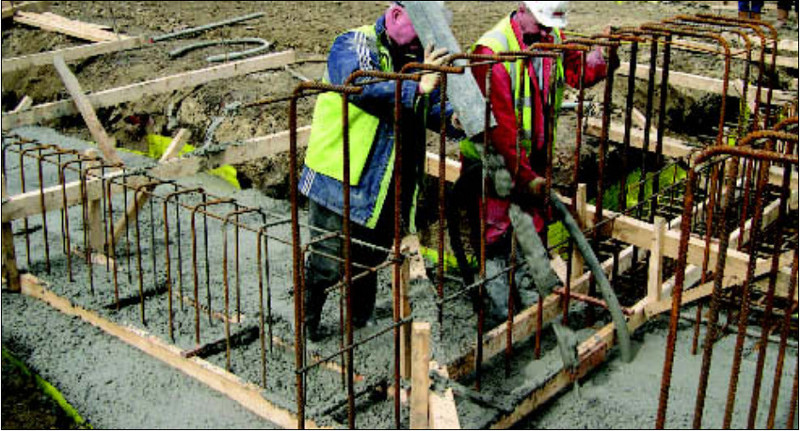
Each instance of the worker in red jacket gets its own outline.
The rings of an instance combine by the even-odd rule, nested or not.
[[[544,177],[547,147],[545,126],[545,115],[554,103],[556,117],[559,113],[565,83],[577,88],[580,82],[581,59],[579,51],[566,50],[557,59],[541,57],[491,65],[492,69],[490,101],[497,126],[490,130],[490,147],[487,155],[501,156],[508,174],[509,187],[500,185],[494,175],[495,184],[487,194],[487,227],[486,236],[488,247],[487,278],[507,267],[510,245],[510,193],[531,195],[540,198],[544,195],[545,181]],[[567,1],[524,1],[512,12],[486,33],[471,47],[474,54],[492,54],[505,51],[521,51],[536,43],[566,43],[561,30],[567,23]],[[607,62],[600,47],[587,55],[583,86],[590,86],[605,78],[611,62],[616,68],[618,60]],[[492,304],[490,316],[501,319],[507,312],[508,287],[503,277],[496,277],[488,283],[487,290]],[[480,148],[471,141],[464,141],[461,146],[464,171],[480,161]],[[486,94],[486,77],[489,65],[472,67],[473,74],[482,92]],[[535,205],[525,208],[532,215],[537,232],[541,232],[545,223],[543,210]],[[524,68],[524,75],[527,81],[524,86],[519,85],[519,68]],[[551,95],[551,73],[554,67],[557,82]],[[518,113],[523,118],[522,133],[518,140]],[[557,136],[554,129],[549,136]]]

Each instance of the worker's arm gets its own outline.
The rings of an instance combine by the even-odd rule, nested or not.
[[[590,87],[607,77],[609,63],[614,69],[619,66],[619,58],[606,61],[601,48],[597,47],[586,55],[586,70],[584,78],[584,87]],[[578,88],[580,80],[581,59],[579,51],[566,50],[564,61],[565,76],[567,84],[574,88]]]
[[[336,85],[342,85],[352,73],[358,70],[380,70],[378,53],[370,49],[369,44],[363,34],[354,32],[348,32],[336,38],[328,56],[327,69],[329,82]],[[393,118],[395,93],[396,84],[394,80],[365,85],[361,94],[350,97],[350,101],[360,108],[373,115],[383,118]],[[409,110],[413,107],[417,94],[418,83],[412,81],[403,81],[402,86],[401,104]],[[373,80],[373,78],[359,78],[355,83]]]
[[[523,187],[539,176],[530,166],[528,155],[524,149],[520,149],[519,158],[517,151],[517,121],[512,99],[510,78],[503,64],[499,63],[492,66],[492,89],[491,94],[492,112],[498,124],[491,131],[491,141],[498,154],[502,155],[510,172],[514,175],[517,169],[517,160],[519,160],[519,180],[515,183]],[[486,77],[489,66],[478,66],[470,68],[483,94],[486,94]],[[493,54],[492,50],[479,45],[475,51],[476,54]]]

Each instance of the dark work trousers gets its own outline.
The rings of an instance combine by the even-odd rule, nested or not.
[[[317,253],[322,253],[343,259],[344,239],[336,237],[313,243],[311,247],[312,253],[306,258],[305,277],[305,322],[307,327],[316,329],[320,321],[322,309],[327,297],[326,290],[344,279],[344,262],[332,259]],[[351,222],[351,238],[388,249],[392,247],[394,235],[393,193],[389,193],[375,230]],[[372,315],[376,299],[377,283],[377,273],[372,272],[353,281],[352,288],[352,299],[353,321],[356,326],[363,327]],[[309,204],[309,225],[330,232],[343,232],[343,217],[311,200]],[[386,260],[389,254],[373,248],[351,243],[352,273],[354,278],[365,271],[354,264],[374,267]],[[318,237],[325,234],[312,230],[312,237]]]

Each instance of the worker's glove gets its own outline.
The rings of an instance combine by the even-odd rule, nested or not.
[[[537,177],[528,183],[527,188],[527,192],[529,196],[538,199],[540,199],[544,197],[546,189],[546,180],[541,177]]]
[[[418,92],[421,94],[428,94],[438,87],[440,76],[438,72],[425,72],[420,79],[418,87]],[[444,61],[448,52],[447,48],[441,48],[433,51],[432,45],[427,45],[429,46],[425,49],[424,62],[427,65],[433,65],[437,66],[441,65]]]

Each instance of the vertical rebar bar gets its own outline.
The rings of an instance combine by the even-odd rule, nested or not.
[[[619,190],[620,190],[618,207],[620,213],[624,214],[627,209],[627,190],[628,168],[628,162],[630,147],[634,102],[634,96],[636,92],[636,72],[638,65],[638,41],[631,41],[630,52],[630,56],[625,109],[622,160],[622,170],[623,174],[620,180]],[[649,134],[649,131],[644,132]]]
[[[777,362],[775,368],[775,375],[773,381],[772,395],[770,403],[767,424],[767,429],[773,429],[775,424],[775,418],[780,392],[780,388],[782,377],[787,343],[791,326],[791,321],[792,311],[796,302],[790,300],[784,309],[784,313]],[[795,248],[788,293],[788,298],[794,298],[797,286],[798,270],[798,248]]]
[[[402,115],[402,79],[396,79],[395,84],[394,127],[394,138],[395,154],[393,179],[394,183],[393,251],[394,255],[392,292],[393,318],[395,325],[393,332],[394,353],[393,382],[396,388],[400,389],[400,337],[400,328],[397,324],[401,318],[401,306],[400,283],[402,283],[401,268],[402,205],[403,154]],[[437,267],[437,285],[443,289],[444,265],[443,240],[443,225],[439,225],[440,240],[439,247],[440,252]],[[400,396],[395,396],[394,403],[394,415],[395,429],[400,427]],[[440,174],[444,163],[444,158],[440,158]],[[443,297],[443,290],[438,290],[436,294]],[[439,197],[443,196],[440,180],[440,186]],[[438,317],[441,326],[441,312]],[[348,339],[348,345],[352,344],[352,340]],[[350,377],[350,371],[348,367],[348,380]],[[441,93],[442,101],[446,96]],[[444,148],[440,148],[441,155]],[[444,212],[440,211],[440,218]],[[348,390],[351,385],[348,381]]]
[[[23,229],[25,241],[26,259],[28,267],[29,269],[32,264],[30,253],[29,222],[28,217],[23,217]],[[20,177],[21,193],[25,194],[26,190],[25,167],[24,162],[24,151],[20,151],[19,154]]]
[[[797,414],[798,402],[798,376],[799,372],[800,362],[797,362],[792,393],[789,405],[789,411],[787,416],[786,425],[786,429],[792,429],[794,426],[794,419]]]
[[[645,119],[643,140],[642,147],[642,161],[637,202],[637,218],[642,218],[642,210],[644,206],[642,203],[645,199],[645,192],[648,167],[648,162],[650,138],[650,132],[652,124],[652,120],[655,88],[655,81],[657,65],[658,49],[659,42],[658,37],[654,35],[652,38],[651,45],[646,105],[645,110]],[[634,251],[633,262],[638,261],[637,250],[635,247]]]
[[[294,304],[294,321],[295,355],[296,368],[295,377],[297,413],[297,429],[305,429],[305,403],[303,374],[299,371],[304,367],[303,312],[303,291],[300,280],[302,269],[300,251],[300,239],[297,179],[297,101],[304,89],[302,82],[293,92],[289,107],[289,140],[290,144],[289,155],[289,188],[291,207],[292,266]]]
[[[485,316],[484,298],[485,294],[486,272],[487,245],[486,240],[487,218],[487,162],[486,157],[491,142],[490,133],[484,133],[484,151],[482,155],[481,196],[479,203],[480,235],[480,280],[478,291],[478,304],[477,337],[475,373],[475,387],[477,391],[481,391],[482,375],[483,349],[483,343]],[[493,67],[488,67],[485,82],[485,93],[484,97],[485,105],[485,117],[484,130],[488,131],[491,123],[491,114],[492,106],[491,102],[492,80]]]
[[[168,313],[168,327],[170,340],[174,343],[173,301],[173,297],[170,248],[169,229],[169,218],[168,211],[169,195],[164,199],[163,206],[164,228],[165,258],[166,280]]]
[[[694,191],[697,173],[696,166],[691,166],[687,176],[683,215],[681,221],[681,241],[679,246],[677,264],[677,271],[675,275],[675,284],[673,289],[672,304],[665,356],[662,372],[662,378],[655,427],[657,429],[663,429],[665,425],[667,405],[669,400],[669,393],[674,362],[674,355],[676,343],[680,303],[685,279],[685,267],[687,262],[688,238],[691,226],[691,216],[694,198]]]
[[[576,137],[575,148],[573,158],[573,171],[571,189],[570,189],[572,198],[571,207],[573,210],[577,209],[578,190],[580,166],[580,155],[582,146],[583,132],[584,103],[585,89],[584,85],[586,68],[586,53],[580,50],[580,63],[578,91],[578,97],[576,119]],[[567,326],[570,305],[572,281],[572,263],[575,246],[574,241],[570,236],[568,244],[568,249],[567,278],[565,288],[565,295],[562,296],[563,306],[562,324]],[[580,220],[581,224],[586,221]],[[585,228],[582,224],[581,228]]]
[[[257,255],[256,255],[258,278],[259,304],[259,338],[260,344],[261,374],[261,387],[266,389],[266,359],[265,336],[264,307],[264,278],[262,260],[262,248],[263,234],[266,228],[262,227],[259,231],[256,240]],[[262,223],[265,224],[265,221],[262,217]],[[267,266],[269,265],[267,261]]]
[[[47,274],[51,274],[51,269],[50,254],[48,238],[47,213],[45,202],[44,190],[43,167],[42,151],[44,147],[40,147],[38,151],[38,169],[39,191],[40,208],[42,220],[42,227],[46,270]]]
[[[658,197],[660,189],[660,177],[661,167],[663,163],[663,144],[666,115],[666,106],[669,88],[668,84],[669,78],[669,71],[671,59],[671,49],[672,35],[667,35],[664,42],[663,59],[660,91],[659,114],[657,128],[657,132],[655,153],[655,169],[656,175],[653,179],[651,198],[650,204],[651,204],[649,221],[652,225],[655,219],[658,206]],[[649,128],[644,132],[649,135]]]
[[[773,252],[771,263],[768,288],[764,313],[762,320],[762,329],[759,341],[758,356],[748,419],[748,428],[754,429],[758,410],[758,403],[760,396],[761,384],[766,357],[767,343],[769,332],[769,324],[773,313],[776,284],[783,239],[783,230],[788,202],[788,194],[790,187],[791,168],[787,165],[784,174],[781,189],[778,214],[772,240]],[[792,154],[792,146],[790,141],[787,145],[787,154]],[[760,227],[752,223],[751,232]],[[740,237],[744,236],[745,232],[742,228]],[[771,150],[771,141],[766,148]],[[788,296],[790,304],[793,295]],[[775,368],[784,366],[782,364],[778,364]],[[753,241],[753,233],[749,236]],[[780,379],[776,379],[779,385]],[[768,167],[768,163],[763,163]]]
[[[136,255],[136,260],[138,276],[138,283],[140,302],[140,319],[143,325],[146,325],[145,320],[145,303],[143,282],[142,261],[141,236],[140,232],[139,213],[138,204],[135,203],[137,210],[134,215],[135,219],[135,238],[137,254]],[[134,194],[134,200],[136,200],[141,188],[137,188]]]
[[[94,288],[93,265],[91,261],[92,250],[89,238],[89,232],[90,228],[89,224],[87,186],[86,171],[82,169],[80,173],[80,189],[82,205],[83,226],[84,238],[84,251],[86,255],[85,261],[86,261],[89,279],[90,293],[94,296]]]
[[[447,74],[441,71],[440,76],[440,116],[439,146],[438,187],[438,244],[437,287],[438,300],[437,303],[437,315],[439,326],[439,338],[442,339],[443,335],[443,314],[444,282],[444,269],[445,249],[444,244],[445,238],[444,234],[445,230],[445,213],[446,171],[445,167],[446,159],[446,144],[447,140],[446,129],[447,125],[446,120],[447,84]],[[399,422],[395,425],[399,426]]]
[[[118,268],[116,258],[115,241],[115,237],[113,225],[113,219],[114,215],[113,206],[113,193],[112,195],[113,180],[109,180],[107,183],[107,189],[106,191],[107,197],[106,201],[108,206],[108,217],[111,222],[109,232],[110,239],[108,243],[108,258],[107,260],[111,262],[113,282],[114,289],[115,303],[118,310],[119,308],[119,291]],[[123,211],[125,210],[123,206]]]
[[[704,342],[703,355],[696,400],[693,423],[693,428],[701,428],[702,420],[713,350],[713,346],[717,338],[717,324],[722,293],[722,281],[727,255],[723,250],[727,250],[729,240],[728,229],[725,225],[733,197],[733,192],[738,174],[739,159],[734,159],[727,177],[728,184],[726,193],[722,196],[721,209],[717,221],[721,228],[719,250],[717,258],[713,292],[709,309],[709,319],[707,325],[707,330]]]

